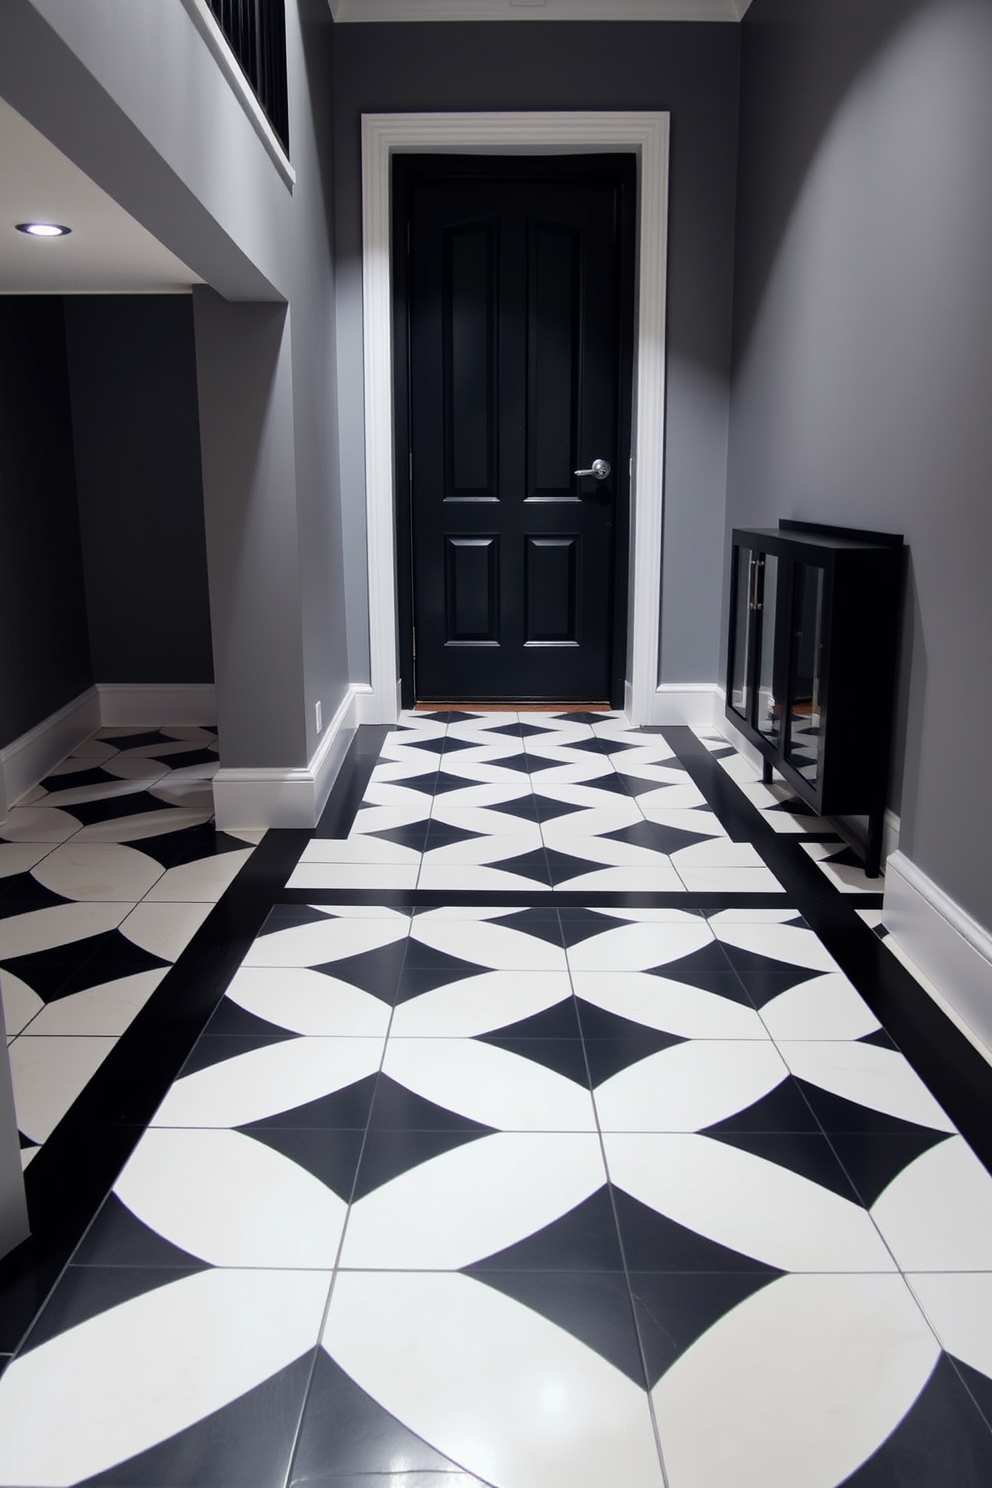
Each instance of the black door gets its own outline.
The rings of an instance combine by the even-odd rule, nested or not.
[[[400,421],[399,467],[408,478],[413,635],[409,636],[417,698],[425,700],[620,701],[623,668],[626,537],[628,494],[633,162],[630,156],[529,160],[410,157],[398,161],[394,217],[399,223],[407,327],[405,425]],[[605,479],[574,474],[596,460],[611,467]]]

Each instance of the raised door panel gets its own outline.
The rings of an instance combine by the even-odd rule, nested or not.
[[[527,536],[525,564],[525,646],[579,646],[579,576],[580,538],[574,534],[551,537]]]

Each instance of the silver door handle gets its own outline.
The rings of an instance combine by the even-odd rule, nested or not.
[[[609,462],[603,459],[597,459],[593,461],[591,468],[575,470],[574,474],[579,477],[586,477],[590,476],[599,481],[605,480],[611,474],[611,466]]]

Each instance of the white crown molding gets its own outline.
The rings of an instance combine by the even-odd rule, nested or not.
[[[153,727],[188,725],[213,726],[217,719],[214,683],[206,684],[97,684],[100,707],[100,723],[106,727],[128,726]]]
[[[992,934],[945,893],[931,878],[900,850],[891,855],[887,864],[882,920],[897,946],[923,975],[921,984],[987,1058],[992,1060]]]
[[[329,0],[332,16],[337,23],[390,22],[562,21],[739,22],[751,0]]]
[[[335,714],[326,726],[311,760],[305,767],[285,769],[273,768],[221,768],[213,777],[213,790],[216,825],[220,829],[313,828],[318,822],[357,727],[369,707],[372,691],[368,684],[351,684]]]
[[[259,102],[224,33],[205,0],[180,0],[208,47],[239,101],[253,128],[287,186],[292,190],[296,180],[296,173],[280,141]]]
[[[626,707],[632,723],[652,722],[657,685],[661,566],[662,496],[664,484],[665,358],[669,121],[668,113],[484,113],[363,115],[362,124],[364,389],[371,685],[368,721],[390,723],[397,717],[397,606],[395,571],[392,350],[393,341],[390,260],[390,161],[399,152],[500,154],[630,152],[638,158],[638,291],[634,369],[635,403],[632,422],[631,549],[629,624],[631,665]]]

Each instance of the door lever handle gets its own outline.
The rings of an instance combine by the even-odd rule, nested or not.
[[[605,480],[611,474],[611,464],[604,459],[595,459],[592,464],[591,468],[575,470],[574,475],[581,477],[592,477],[599,481]]]

